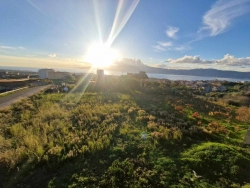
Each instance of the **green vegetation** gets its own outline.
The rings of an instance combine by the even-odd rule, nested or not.
[[[196,96],[189,90],[173,82],[149,82],[142,88],[140,80],[124,77],[113,77],[109,76],[101,83],[95,82],[90,84],[88,88],[79,82],[70,94],[59,93],[47,94],[41,93],[24,100],[0,111],[0,187],[138,187],[169,187],[173,188],[182,187],[248,187],[250,182],[250,150],[242,144],[248,126],[250,110],[244,107],[239,108],[230,106],[226,103],[211,101],[204,97]]]
[[[27,89],[29,87],[22,87],[24,88],[20,88],[16,90],[12,91],[4,92],[5,93],[0,93],[0,98],[3,97],[8,96],[6,95],[10,95],[16,92],[20,91],[24,89]]]

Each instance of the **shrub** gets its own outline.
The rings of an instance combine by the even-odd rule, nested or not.
[[[229,132],[229,130],[225,127],[221,125],[217,122],[212,122],[208,124],[208,129],[214,133],[228,134]]]
[[[183,109],[184,110],[182,106],[176,106],[175,109],[176,110],[181,113],[183,113]]]
[[[193,118],[198,119],[200,116],[198,112],[194,112],[192,115],[192,117],[195,117]]]
[[[241,121],[243,121],[249,123],[250,123],[250,108],[248,107],[241,107],[236,110],[236,114],[238,115],[236,118]]]
[[[187,165],[188,168],[196,171],[200,175],[204,178],[210,179],[213,183],[217,181],[220,182],[220,177],[226,177],[232,181],[242,184],[244,181],[250,181],[250,177],[246,174],[244,174],[250,170],[250,153],[245,150],[238,147],[229,146],[225,144],[215,143],[210,142],[195,146],[190,149],[182,153],[181,159],[183,163]],[[224,187],[231,186],[229,185]]]

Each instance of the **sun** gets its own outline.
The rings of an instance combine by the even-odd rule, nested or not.
[[[114,63],[115,60],[118,59],[118,51],[111,48],[108,45],[99,43],[98,44],[94,44],[89,47],[87,53],[85,57],[85,61],[91,63],[93,67],[97,68],[101,68],[109,66]]]

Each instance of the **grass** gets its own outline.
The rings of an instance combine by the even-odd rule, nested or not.
[[[137,80],[123,80],[117,78],[111,81],[107,80],[108,84],[89,89],[85,93],[55,94],[46,94],[40,93],[15,104],[11,108],[0,110],[0,186],[5,187],[174,187],[240,187],[250,182],[247,173],[250,169],[250,151],[241,144],[248,126],[235,118],[235,109],[229,111],[227,106],[204,100],[191,95],[184,89],[167,85],[162,85],[145,88],[140,87]],[[224,113],[228,113],[232,116],[229,124]],[[120,87],[120,82],[129,84],[125,87]],[[193,171],[202,177],[197,179]],[[210,127],[213,122],[217,123],[215,127]],[[216,115],[212,116],[208,113],[213,111]],[[194,112],[198,112],[199,116],[194,116]],[[230,132],[225,135],[225,129]]]

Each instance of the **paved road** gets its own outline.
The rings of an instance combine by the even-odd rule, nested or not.
[[[18,91],[12,94],[6,96],[0,97],[0,108],[8,107],[9,106],[13,103],[16,102],[21,99],[24,98],[31,96],[45,89],[51,85],[47,85],[45,86],[39,86]]]

